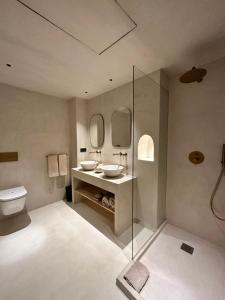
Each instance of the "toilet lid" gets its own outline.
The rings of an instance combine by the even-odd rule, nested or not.
[[[24,186],[19,186],[21,187],[17,187],[5,190],[0,190],[0,201],[8,201],[13,200],[24,197],[27,193],[27,192]]]

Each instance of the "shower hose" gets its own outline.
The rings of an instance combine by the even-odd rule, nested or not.
[[[210,204],[211,210],[214,216],[221,221],[225,221],[225,217],[222,217],[218,216],[218,215],[214,207],[214,199],[219,186],[221,182],[223,176],[225,172],[225,165],[223,165],[223,166],[220,173],[215,186],[212,193],[210,200]]]

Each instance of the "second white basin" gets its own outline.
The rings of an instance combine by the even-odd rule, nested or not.
[[[80,164],[83,169],[87,171],[93,170],[97,167],[98,163],[97,161],[81,161]]]
[[[107,177],[116,177],[120,175],[124,169],[124,167],[119,165],[103,165],[101,168],[104,173]]]

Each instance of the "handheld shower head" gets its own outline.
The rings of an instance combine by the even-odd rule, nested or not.
[[[225,217],[219,215],[214,207],[214,199],[217,191],[224,175],[225,169],[225,144],[223,144],[222,151],[222,162],[221,160],[222,166],[221,171],[218,178],[215,186],[212,193],[210,200],[210,207],[213,214],[218,220],[225,222]]]

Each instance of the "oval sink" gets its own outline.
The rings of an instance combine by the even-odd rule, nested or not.
[[[103,165],[101,168],[105,175],[105,176],[110,177],[116,177],[120,175],[124,169],[124,167],[119,165]]]
[[[93,170],[97,167],[98,163],[97,161],[81,161],[80,164],[83,169],[84,170],[89,171]]]

